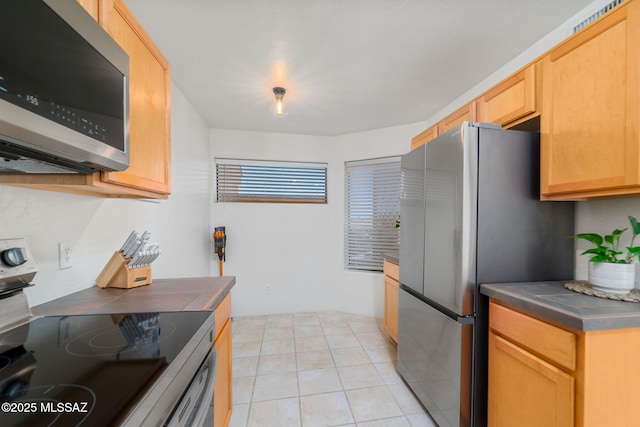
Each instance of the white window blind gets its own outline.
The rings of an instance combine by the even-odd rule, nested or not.
[[[216,201],[221,202],[269,202],[292,203],[327,203],[327,165],[323,163],[301,163],[223,159],[216,159]]]
[[[384,254],[399,250],[399,231],[395,224],[400,215],[400,157],[389,158],[349,162],[345,162],[345,269],[350,270],[382,271]]]

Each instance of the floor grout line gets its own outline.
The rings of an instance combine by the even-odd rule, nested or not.
[[[304,322],[297,325],[295,315],[271,315],[263,316],[262,322],[253,316],[246,319],[256,325],[261,322],[263,326],[252,328],[242,327],[243,317],[234,317],[233,321],[239,323],[232,330],[234,335],[251,334],[250,330],[262,330],[262,335],[258,345],[258,353],[256,357],[255,371],[253,376],[239,377],[232,378],[251,378],[252,389],[248,393],[250,397],[248,402],[240,405],[246,405],[246,420],[242,427],[250,425],[252,413],[256,404],[265,404],[276,401],[285,401],[289,399],[297,399],[297,416],[298,422],[292,425],[305,427],[304,422],[303,400],[307,401],[314,401],[313,397],[340,393],[344,399],[351,418],[353,422],[333,425],[338,426],[359,426],[361,422],[356,421],[357,410],[354,410],[354,403],[348,396],[363,393],[370,389],[377,389],[384,390],[385,394],[392,397],[392,402],[399,411],[399,415],[379,417],[365,422],[401,419],[406,420],[404,425],[412,427],[410,418],[413,414],[404,413],[403,404],[389,386],[403,383],[389,383],[378,368],[378,364],[390,363],[395,364],[395,360],[392,356],[389,360],[383,359],[376,362],[372,358],[373,348],[380,348],[383,355],[386,348],[391,350],[391,342],[381,327],[380,320],[364,316],[335,314],[344,318],[339,322],[323,322],[317,314],[309,314]],[[296,395],[288,397],[280,397],[268,400],[254,401],[257,385],[257,378],[270,375],[290,375],[295,375]],[[330,369],[335,372],[340,390],[314,391],[303,395],[301,373]],[[274,328],[291,329],[292,335],[292,353],[263,354],[265,341],[288,340],[278,337],[271,339],[266,339]],[[364,385],[345,389],[345,372],[350,368],[365,367],[371,367],[378,378],[374,383],[380,383],[375,385]],[[328,367],[305,369],[300,369],[299,353],[325,352],[329,354],[332,366]],[[260,374],[261,365],[266,367],[271,355],[275,361],[278,356],[293,354],[295,365],[295,371],[278,372],[277,362],[274,362],[274,372],[269,372],[267,368],[263,368],[267,373]],[[346,354],[349,349],[357,349],[362,351],[368,362],[349,364],[338,366],[337,355],[344,349]],[[298,347],[302,347],[303,338],[310,338],[307,342],[312,343],[314,338],[321,338],[325,342],[323,350],[298,351]],[[354,336],[358,345],[341,347],[328,337],[339,335]],[[306,326],[319,326],[321,334],[303,335],[312,332],[314,328],[309,328],[306,333],[302,328]],[[346,324],[349,334],[331,332],[340,330]],[[233,415],[230,426],[237,427],[241,424],[235,424]],[[375,328],[365,325],[375,321]],[[362,321],[361,325],[354,328],[358,321]],[[371,336],[369,343],[362,342]],[[296,326],[300,333],[296,335]],[[379,335],[379,341],[373,334]],[[334,348],[328,343],[334,342]],[[283,349],[274,349],[275,352]],[[317,322],[313,321],[314,316]]]

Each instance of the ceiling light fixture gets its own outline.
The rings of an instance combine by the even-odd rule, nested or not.
[[[275,115],[279,117],[283,117],[287,115],[288,114],[284,112],[283,102],[283,98],[286,92],[285,88],[279,87],[274,87],[273,92],[275,96],[276,102]]]

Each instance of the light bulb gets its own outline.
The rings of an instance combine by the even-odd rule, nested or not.
[[[277,99],[276,102],[276,114],[278,115],[282,115],[283,113],[283,103],[282,99]]]
[[[278,116],[285,116],[286,114],[284,111],[283,100],[284,94],[285,96],[286,91],[284,88],[280,87],[274,87],[273,90],[274,95],[276,100],[276,104],[275,113]]]

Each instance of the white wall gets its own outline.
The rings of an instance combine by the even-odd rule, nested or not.
[[[209,161],[208,128],[177,87],[172,86],[172,125],[173,193],[167,201],[156,202],[122,199],[106,199],[0,185],[0,238],[25,237],[39,270],[34,281],[37,285],[26,290],[31,306],[92,286],[102,267],[133,229],[151,231],[153,241],[161,245],[163,253],[153,265],[154,278],[210,275],[213,270],[209,234]],[[69,241],[73,246],[73,268],[65,270],[58,270],[58,242]]]
[[[628,228],[621,237],[621,248],[626,247],[630,242],[632,234],[628,218],[629,214],[640,220],[640,198],[635,197],[633,198],[624,198],[594,201],[582,202],[577,202],[576,219],[576,233],[597,233],[603,235],[610,234],[615,229],[621,229]],[[576,279],[586,280],[588,272],[588,256],[578,255],[591,246],[588,242],[578,241],[576,247],[576,262],[575,269]],[[634,245],[640,244],[637,239]]]
[[[382,274],[344,272],[343,260],[344,161],[404,154],[410,149],[410,138],[424,128],[423,123],[335,137],[324,137],[211,129],[212,172],[215,157],[261,160],[283,160],[305,162],[326,162],[328,166],[328,205],[275,204],[267,203],[212,203],[211,227],[225,226],[228,235],[227,252],[224,274],[237,276],[237,284],[233,292],[233,315],[244,315],[314,311],[341,311],[376,316],[382,316]],[[215,186],[215,175],[211,178]]]

